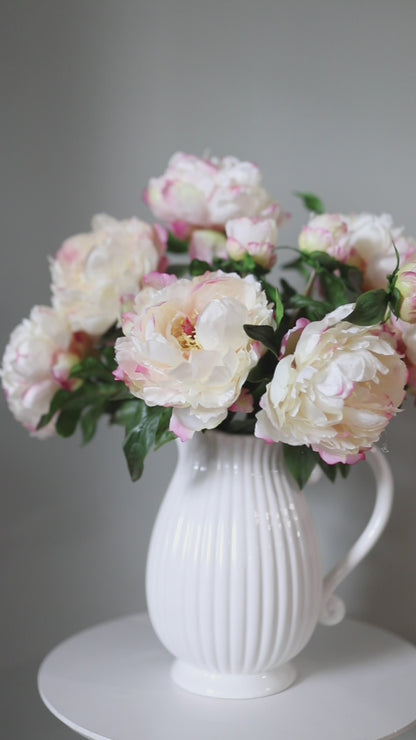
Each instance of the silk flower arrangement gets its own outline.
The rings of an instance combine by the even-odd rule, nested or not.
[[[55,433],[67,438],[80,428],[84,443],[90,441],[102,416],[125,428],[124,450],[132,479],[140,478],[146,453],[178,437],[185,443],[197,432],[214,428],[230,434],[256,435],[270,443],[283,442],[286,466],[302,488],[317,463],[332,481],[338,471],[345,476],[351,465],[364,458],[398,411],[407,393],[416,392],[416,243],[386,215],[326,213],[321,199],[308,193],[298,193],[309,213],[291,263],[275,267],[276,282],[269,276],[279,253],[278,236],[287,216],[264,188],[258,167],[234,158],[200,158],[179,152],[172,157],[164,174],[150,179],[143,198],[159,222],[151,225],[135,218],[119,221],[106,215],[94,216],[91,232],[68,238],[50,261],[52,306],[38,306],[14,329],[4,353],[1,379],[11,413],[36,437],[45,438]],[[304,279],[304,290],[295,289],[285,275],[296,270]]]

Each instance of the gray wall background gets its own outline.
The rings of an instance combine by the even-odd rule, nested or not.
[[[206,149],[258,162],[267,187],[294,215],[281,240],[293,244],[305,216],[292,191],[308,188],[322,195],[329,210],[388,212],[416,236],[415,189],[415,46],[416,6],[411,0],[360,2],[257,0],[114,2],[102,0],[3,0],[1,7],[1,174],[2,182],[0,328],[1,353],[11,330],[38,303],[49,303],[48,258],[67,236],[88,229],[90,215],[104,210],[119,218],[135,215],[151,220],[140,195],[150,175],[162,173],[169,156],[178,149],[200,154]],[[145,608],[144,583],[145,557],[152,524],[175,462],[174,445],[149,460],[143,480],[130,484],[122,455],[120,430],[102,427],[96,439],[84,449],[77,440],[35,441],[13,420],[1,398],[1,665],[1,736],[10,740],[63,740],[75,736],[46,712],[36,694],[36,672],[41,659],[56,643],[84,627]],[[351,615],[377,624],[416,642],[416,579],[415,412],[410,401],[406,413],[393,422],[383,443],[397,483],[395,509],[382,541],[341,590]],[[321,535],[325,560],[329,565],[348,549],[370,513],[373,497],[370,476],[364,465],[356,468],[346,486],[316,486],[309,495]]]

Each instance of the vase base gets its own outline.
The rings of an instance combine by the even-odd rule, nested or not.
[[[269,671],[257,674],[223,674],[200,670],[181,660],[175,660],[171,670],[171,677],[177,685],[189,692],[208,697],[230,699],[247,699],[264,697],[278,693],[289,687],[294,681],[296,677],[296,671],[294,665],[290,662]]]

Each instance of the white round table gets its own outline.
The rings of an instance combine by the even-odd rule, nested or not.
[[[196,740],[316,740],[377,740],[396,737],[416,723],[416,648],[398,637],[373,626],[348,619],[336,627],[318,627],[310,643],[295,660],[298,675],[296,683],[282,693],[265,698],[250,700],[226,700],[201,697],[185,692],[172,683],[169,673],[172,658],[159,643],[145,614],[127,617],[93,627],[67,640],[55,648],[42,663],[38,678],[39,691],[45,704],[54,715],[80,735],[97,740]]]

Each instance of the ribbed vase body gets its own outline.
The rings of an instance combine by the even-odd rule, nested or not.
[[[322,575],[319,549],[312,520],[304,497],[285,469],[281,446],[267,444],[251,436],[229,435],[217,432],[197,433],[187,444],[180,443],[178,464],[155,523],[149,550],[147,569],[147,596],[150,619],[161,642],[178,659],[173,670],[174,680],[191,691],[219,696],[257,696],[281,690],[294,680],[294,671],[284,666],[308,643],[317,622],[322,602]]]

